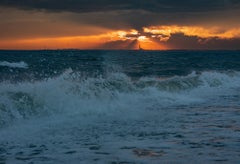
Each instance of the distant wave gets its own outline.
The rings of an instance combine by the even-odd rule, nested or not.
[[[27,69],[28,68],[28,64],[22,61],[20,62],[12,62],[2,61],[4,62],[0,62],[0,66],[4,66],[14,68],[20,68]]]

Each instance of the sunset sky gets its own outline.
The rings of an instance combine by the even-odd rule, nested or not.
[[[240,0],[186,0],[182,1],[178,0],[0,0],[0,49],[68,49],[72,48],[77,49],[138,49],[139,45],[143,48],[149,50],[182,49],[240,49]]]

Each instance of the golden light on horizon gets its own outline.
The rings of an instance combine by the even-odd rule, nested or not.
[[[66,49],[73,48],[86,49],[90,49],[95,47],[103,42],[103,41],[107,39],[103,36],[78,36],[74,37],[63,37],[47,38],[43,38],[25,39],[13,40],[2,42],[0,42],[0,48],[11,49],[58,49]]]
[[[158,42],[152,41],[145,42],[147,41],[145,41],[141,42],[143,41],[138,41],[138,44],[142,46],[140,47],[145,50],[166,50],[169,48],[163,45]],[[135,48],[138,49],[138,47]]]
[[[11,3],[6,3],[6,6],[0,6],[0,37],[0,49],[91,49],[136,49],[139,42],[142,48],[149,49],[175,48],[192,49],[239,49],[238,43],[240,39],[240,24],[237,17],[239,10],[227,8],[218,12],[214,11],[208,12],[205,10],[201,13],[182,11],[177,14],[172,11],[169,15],[163,13],[167,11],[161,11],[143,12],[143,10],[138,10],[130,12],[132,8],[125,10],[117,10],[107,10],[111,5],[104,9],[104,11],[99,11],[92,3],[93,10],[86,12],[79,6],[74,6],[74,10],[69,10],[68,6],[57,10],[52,10],[48,6],[46,10],[34,9],[37,5],[45,4],[45,2],[36,4],[32,6],[27,3],[21,3],[16,1]],[[144,8],[149,9],[145,4],[138,4]],[[76,12],[75,7],[79,8],[80,12]],[[31,8],[20,7],[25,5]],[[181,12],[186,14],[183,18]],[[233,2],[225,4],[230,5]],[[17,6],[11,5],[15,3]],[[46,2],[46,5],[51,4]]]
[[[226,30],[222,30],[216,27],[209,28],[205,28],[196,26],[181,26],[173,25],[171,26],[156,26],[144,27],[142,31],[138,31],[134,29],[126,30],[122,30],[110,31],[105,33],[92,35],[78,36],[53,37],[49,37],[24,39],[18,39],[0,40],[0,49],[72,49],[103,49],[105,48],[100,46],[113,42],[117,42],[120,41],[125,43],[121,45],[115,44],[111,48],[111,46],[107,49],[127,49],[128,45],[136,41],[138,42],[135,44],[141,44],[142,49],[154,50],[158,50],[168,49],[166,44],[162,44],[169,40],[173,34],[182,33],[186,36],[195,36],[200,38],[212,38],[214,37],[222,39],[230,39],[240,37],[240,28],[235,28]],[[135,47],[133,46],[129,49],[138,49],[137,45]]]
[[[82,49],[101,49],[100,45],[104,43],[121,40],[123,41],[130,40],[136,40],[137,34],[138,36],[138,31],[134,30],[125,31],[121,30],[117,31],[113,31],[108,33],[96,35],[78,36],[55,37],[46,38],[46,37],[41,38],[25,39],[6,40],[2,41],[0,39],[0,49],[67,49],[71,48]]]

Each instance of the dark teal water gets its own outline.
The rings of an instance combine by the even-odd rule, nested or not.
[[[0,163],[121,163],[239,163],[240,157],[240,51],[80,51],[68,50],[48,51],[0,51]]]
[[[122,72],[131,77],[156,76],[162,77],[181,76],[187,75],[194,71],[198,72],[209,71],[240,71],[240,51],[73,51],[67,50],[69,51],[0,51],[0,62],[6,61],[12,63],[17,63],[21,61],[25,62],[29,69],[11,69],[8,67],[1,66],[0,69],[1,80],[11,79],[20,80],[24,80],[24,78],[37,80],[43,78],[49,78],[60,74],[70,67],[73,71],[77,71],[89,75],[95,75],[104,74],[108,67],[116,66],[120,68]]]

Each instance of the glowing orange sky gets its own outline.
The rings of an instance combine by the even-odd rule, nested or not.
[[[0,1],[0,49],[138,49],[140,44],[142,49],[151,50],[180,49],[218,49],[220,48],[235,49],[239,48],[240,42],[240,23],[237,16],[240,14],[240,2],[228,0],[223,3],[219,1],[211,1],[211,6],[200,2],[193,2],[188,0],[184,3],[179,3],[179,1],[146,1],[142,0],[136,1],[108,1],[91,3],[79,0],[68,3],[64,0],[55,1],[51,0],[47,1],[37,1],[31,0],[29,1],[20,0],[16,1]]]
[[[196,36],[200,38],[214,38],[225,39],[240,38],[240,29],[235,28],[231,29],[223,30],[217,27],[210,28],[206,28],[194,26],[181,26],[173,25],[171,26],[156,26],[144,27],[142,31],[138,31],[133,29],[128,31],[124,30],[120,30],[108,32],[103,34],[90,35],[80,36],[52,37],[40,37],[36,38],[16,39],[0,40],[0,49],[67,49],[71,48],[80,49],[105,49],[101,45],[109,42],[122,41],[136,41],[136,44],[130,49],[138,49],[140,44],[143,49],[152,50],[161,50],[168,49],[168,47],[162,43],[166,42],[170,39],[172,34],[182,33],[186,36]],[[116,45],[117,46],[109,49],[128,49],[124,47]]]
[[[137,44],[133,47],[130,49],[138,49],[138,48],[140,44],[142,48],[147,49],[153,50],[160,49],[166,49],[166,47],[162,46],[162,45],[156,42],[151,41],[150,39],[145,36],[141,36],[139,32],[135,30],[123,31],[125,30],[118,30],[120,31],[115,31],[103,34],[96,35],[80,36],[58,37],[52,37],[48,38],[46,37],[42,38],[24,39],[12,39],[8,40],[0,41],[0,49],[67,49],[71,48],[80,49],[105,49],[100,46],[105,43],[117,41],[132,41],[136,40]],[[124,47],[115,45],[117,46],[110,49],[129,49]]]

